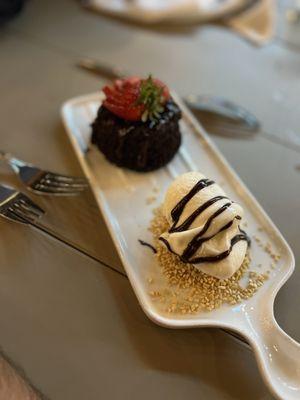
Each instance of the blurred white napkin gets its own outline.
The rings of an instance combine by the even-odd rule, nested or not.
[[[93,10],[105,12],[116,16],[126,18],[140,22],[146,23],[173,22],[190,22],[194,23],[224,17],[229,14],[238,10],[247,4],[250,0],[86,0],[85,5]],[[239,33],[257,44],[262,44],[269,40],[273,35],[275,22],[275,7],[274,0],[258,0],[250,7],[245,11],[233,17],[226,20],[225,24]]]

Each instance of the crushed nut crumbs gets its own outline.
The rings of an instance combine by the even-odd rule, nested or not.
[[[152,232],[155,245],[157,252],[156,256],[163,275],[166,279],[167,285],[159,290],[152,290],[149,293],[153,300],[163,305],[163,309],[168,313],[185,315],[186,314],[193,314],[203,311],[210,311],[220,307],[223,303],[233,305],[238,303],[253,296],[269,276],[252,271],[249,271],[250,257],[248,253],[242,265],[236,273],[230,278],[225,280],[221,280],[203,273],[195,268],[192,264],[187,264],[182,262],[179,257],[169,252],[158,239],[161,234],[168,229],[168,223],[162,213],[160,207],[154,211],[154,216],[149,230]],[[244,277],[248,278],[246,286],[240,284],[240,280]]]
[[[272,248],[271,244],[267,242],[266,244],[263,243],[261,239],[256,235],[253,236],[253,237],[259,247],[263,249],[272,259],[275,263],[279,263],[277,262],[281,259],[281,255],[280,254],[276,254]]]

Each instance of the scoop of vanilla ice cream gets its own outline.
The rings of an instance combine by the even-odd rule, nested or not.
[[[177,231],[165,232],[161,236],[165,243],[167,241],[170,250],[180,256],[182,256],[185,250],[194,237],[206,227],[209,220],[208,229],[201,235],[201,239],[206,239],[196,251],[188,262],[200,257],[209,257],[216,256],[230,249],[232,239],[241,233],[239,229],[240,220],[243,216],[243,210],[241,206],[236,203],[230,201],[221,187],[215,183],[213,183],[194,194],[185,205],[179,219],[174,226],[179,227],[184,223],[191,214],[211,199],[217,196],[223,197],[207,207],[198,215],[197,215],[186,229]],[[247,248],[247,240],[240,240],[232,246],[232,249],[229,255],[220,261],[198,262],[192,263],[196,268],[208,274],[220,279],[226,279],[232,276],[236,272],[243,262]],[[205,176],[198,172],[189,172],[178,177],[170,186],[166,194],[163,206],[163,212],[171,227],[174,223],[171,213],[174,208],[191,190],[199,181],[205,179]],[[218,210],[227,203],[222,212],[218,214]],[[228,228],[221,230],[223,228],[231,223]],[[212,217],[214,213],[216,216]]]

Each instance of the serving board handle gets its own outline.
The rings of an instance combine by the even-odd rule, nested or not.
[[[267,304],[264,305],[260,305],[261,309],[257,312],[252,308],[244,309],[239,318],[239,332],[243,334],[254,350],[258,365],[262,373],[264,379],[271,392],[278,398],[284,400],[300,400],[300,344],[293,339],[282,330],[276,321],[273,314],[273,307]]]

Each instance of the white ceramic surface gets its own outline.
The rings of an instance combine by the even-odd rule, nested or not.
[[[140,0],[136,1],[124,0],[88,0],[84,5],[94,10],[107,13],[117,17],[124,18],[148,24],[153,24],[162,22],[181,23],[192,23],[220,18],[236,11],[246,6],[248,2],[247,0],[163,0]]]
[[[163,326],[173,328],[182,328],[206,326],[220,327],[234,330],[245,337],[253,347],[260,370],[266,383],[274,395],[283,400],[295,400],[300,398],[300,345],[282,331],[274,319],[273,310],[274,299],[278,291],[293,271],[295,262],[292,252],[283,237],[257,202],[209,139],[201,127],[177,97],[175,96],[183,111],[183,118],[181,122],[181,128],[183,135],[183,143],[180,150],[171,163],[164,168],[151,173],[141,174],[118,168],[106,161],[99,151],[89,144],[91,131],[90,127],[101,101],[101,94],[97,93],[72,99],[64,104],[62,110],[63,121],[76,154],[90,183],[96,199],[103,214],[132,286],[143,309],[150,319]],[[138,243],[138,239],[152,241],[147,229],[151,220],[153,206],[160,204],[167,187],[176,176],[190,170],[197,170],[221,184],[230,197],[239,202],[245,210],[245,217],[248,223],[247,232],[253,236],[259,227],[264,230],[259,233],[262,240],[270,243],[275,252],[281,254],[281,258],[275,269],[270,271],[270,277],[254,297],[235,306],[224,305],[216,311],[189,316],[173,316],[164,314],[158,310],[148,294],[146,279],[148,273],[155,265],[156,261],[149,251]],[[270,259],[267,253],[253,241],[251,250],[253,269],[262,272],[270,269]],[[156,203],[151,207],[145,203],[156,187],[160,189]],[[257,268],[260,263],[263,267]]]

